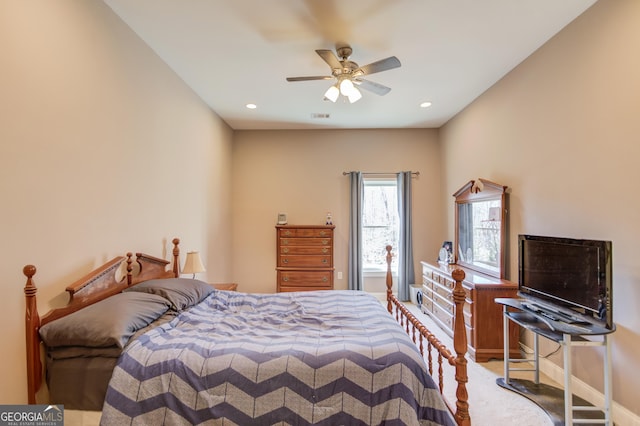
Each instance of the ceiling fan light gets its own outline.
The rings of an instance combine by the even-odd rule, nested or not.
[[[352,92],[357,90],[354,86],[352,81],[350,79],[346,78],[339,83],[340,89],[340,93],[344,96],[345,96],[349,97]]]
[[[335,85],[333,85],[326,91],[324,95],[325,99],[327,99],[335,103],[340,93],[339,88]]]
[[[354,103],[358,101],[362,96],[361,92],[356,88],[354,86],[353,88],[349,94],[347,96],[349,100],[350,103]]]

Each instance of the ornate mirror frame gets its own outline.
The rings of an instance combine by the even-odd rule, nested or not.
[[[466,268],[498,278],[505,278],[507,229],[507,187],[484,179],[480,178],[476,180],[471,180],[454,194],[455,200],[455,243],[454,250],[456,263]]]

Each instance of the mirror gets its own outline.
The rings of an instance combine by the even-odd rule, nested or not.
[[[506,199],[507,187],[482,179],[470,181],[454,194],[455,200],[455,244],[454,251],[457,264],[464,267],[498,278],[504,278],[505,274],[506,212]]]

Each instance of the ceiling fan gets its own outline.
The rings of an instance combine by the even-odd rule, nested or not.
[[[350,103],[354,103],[362,97],[362,95],[356,86],[379,95],[386,95],[391,89],[387,86],[364,79],[364,76],[400,67],[401,64],[397,57],[393,56],[377,61],[361,67],[356,63],[348,59],[352,53],[352,48],[348,45],[336,45],[337,57],[331,50],[321,49],[315,51],[331,68],[331,76],[286,77],[288,82],[319,80],[328,80],[335,79],[338,81],[328,89],[325,94],[325,100],[336,101],[340,94],[348,98]]]

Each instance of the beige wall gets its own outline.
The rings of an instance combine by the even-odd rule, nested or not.
[[[444,225],[441,209],[433,207],[433,201],[441,198],[441,182],[440,155],[436,129],[408,130],[249,131],[235,131],[233,152],[233,193],[232,200],[233,222],[233,275],[243,291],[275,293],[276,285],[275,263],[276,259],[275,227],[278,212],[287,212],[289,224],[323,224],[328,210],[332,213],[336,231],[334,260],[336,272],[343,271],[343,280],[335,280],[335,288],[347,289],[349,190],[349,176],[343,176],[343,171],[395,172],[405,170],[419,171],[421,175],[413,180],[414,246],[416,273],[419,277],[419,260],[437,258],[437,251],[442,242]]]
[[[635,414],[640,414],[640,391],[636,373],[640,356],[640,317],[638,306],[640,299],[638,250],[640,197],[636,197],[640,174],[638,163],[640,152],[640,2],[633,0],[601,0],[441,129],[445,194],[450,194],[471,178],[483,177],[512,187],[510,210],[510,251],[511,279],[517,280],[517,235],[521,233],[613,240],[614,319],[618,328],[613,337],[614,399]],[[602,391],[601,350],[579,349],[574,365],[578,377]],[[453,236],[453,209],[448,204],[448,235]],[[560,356],[552,356],[554,362],[561,363]]]
[[[26,403],[24,328],[23,266],[31,262],[39,268],[35,278],[38,290],[40,312],[65,302],[64,287],[101,264],[128,251],[141,251],[158,256],[166,256],[172,236],[182,237],[184,249],[202,250],[212,280],[231,280],[228,257],[230,241],[229,219],[231,130],[100,1],[57,0],[52,2],[0,1],[0,150],[1,246],[0,291],[5,299],[0,337],[3,346],[0,367],[0,403]]]

